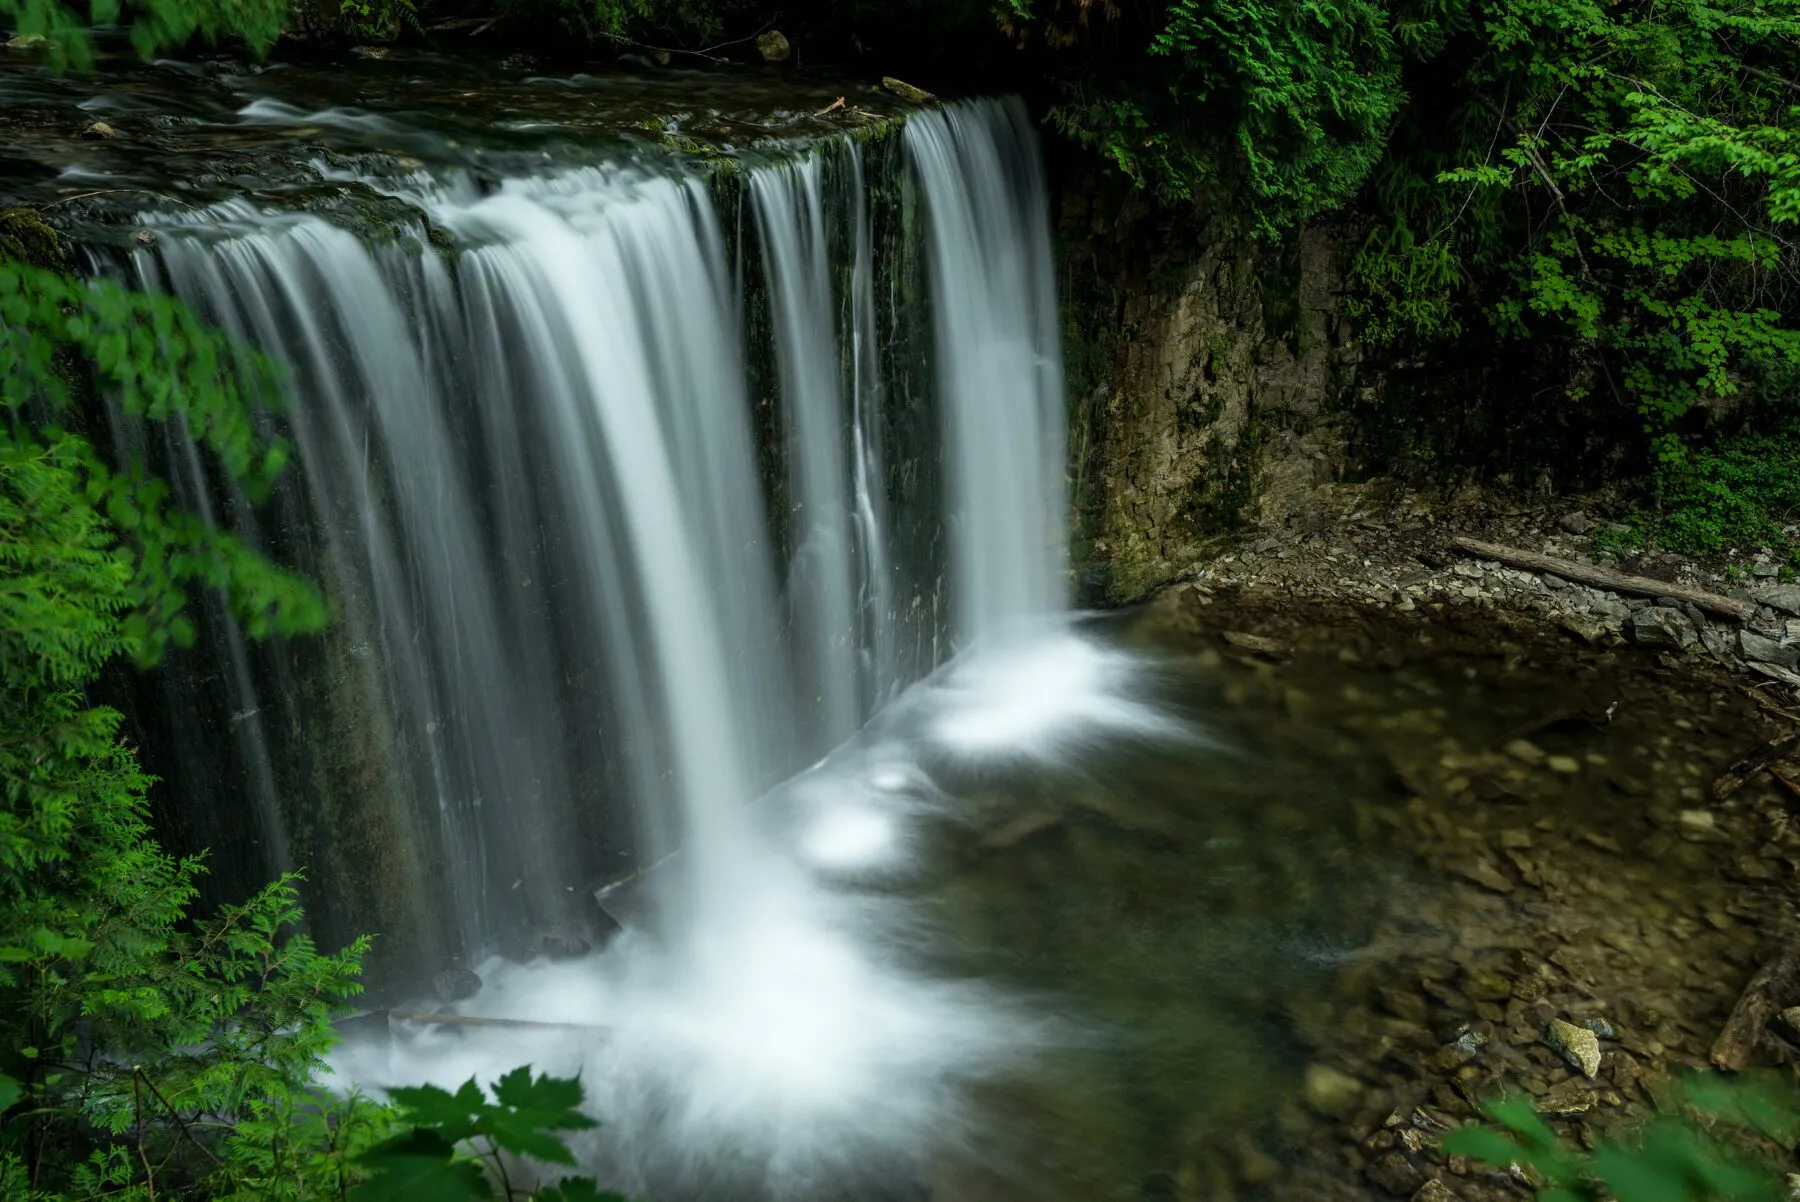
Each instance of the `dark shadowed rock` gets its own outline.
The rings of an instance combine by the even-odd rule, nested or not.
[[[483,983],[479,975],[465,967],[454,966],[439,971],[433,978],[433,987],[440,999],[446,1002],[456,1002],[472,998],[481,990]]]
[[[1657,606],[1647,606],[1632,613],[1625,623],[1633,641],[1642,646],[1687,650],[1699,640],[1691,619],[1678,610]]]

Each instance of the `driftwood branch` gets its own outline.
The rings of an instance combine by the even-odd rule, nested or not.
[[[1457,548],[1473,556],[1496,561],[1512,567],[1548,573],[1579,583],[1626,594],[1648,597],[1668,597],[1693,604],[1702,610],[1740,621],[1748,621],[1756,611],[1752,603],[1676,583],[1631,575],[1569,559],[1536,553],[1458,535],[1452,542]]]
[[[1790,939],[1783,947],[1776,959],[1762,968],[1751,980],[1744,990],[1711,1050],[1710,1059],[1717,1068],[1737,1072],[1747,1065],[1770,1019],[1782,1009],[1786,1000],[1792,997],[1800,977],[1800,939]]]
[[[1751,779],[1789,754],[1800,744],[1800,734],[1773,740],[1760,746],[1741,760],[1733,764],[1715,780],[1711,792],[1716,801],[1728,798]]]

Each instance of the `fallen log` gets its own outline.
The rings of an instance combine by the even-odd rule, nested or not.
[[[1459,535],[1452,540],[1457,548],[1475,557],[1496,561],[1511,567],[1552,574],[1568,580],[1621,593],[1654,598],[1667,597],[1692,603],[1703,611],[1746,622],[1756,614],[1753,603],[1672,582],[1625,574],[1600,566],[1486,542]]]
[[[1739,1071],[1747,1065],[1769,1021],[1791,1001],[1800,980],[1800,939],[1789,939],[1775,959],[1758,971],[1745,988],[1711,1050],[1710,1059],[1715,1066],[1725,1071]]]
[[[608,1029],[600,1025],[565,1022],[554,1022],[429,1012],[396,1010],[388,1013],[390,1019],[443,1025],[516,1029],[602,1032]]]

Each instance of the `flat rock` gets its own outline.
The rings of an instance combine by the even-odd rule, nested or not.
[[[1792,670],[1800,666],[1800,647],[1785,645],[1746,629],[1738,631],[1738,649],[1747,660],[1774,665]]]
[[[1753,594],[1753,599],[1758,603],[1787,614],[1800,616],[1800,584],[1778,584],[1757,589]]]
[[[1223,631],[1222,636],[1227,643],[1240,649],[1271,658],[1284,658],[1288,653],[1286,646],[1276,640],[1246,632],[1232,631]]]
[[[1571,1065],[1591,1080],[1597,1075],[1602,1061],[1598,1035],[1592,1030],[1561,1019],[1550,1022],[1544,1040]]]
[[[1533,1109],[1541,1114],[1567,1116],[1585,1113],[1597,1103],[1597,1094],[1575,1078],[1552,1086],[1546,1093],[1532,1100]]]
[[[1698,635],[1690,619],[1679,611],[1658,606],[1647,606],[1632,613],[1626,620],[1626,626],[1633,641],[1641,646],[1670,648],[1685,651],[1698,643]]]

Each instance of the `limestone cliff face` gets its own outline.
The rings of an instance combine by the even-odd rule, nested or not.
[[[1326,227],[1305,230],[1280,248],[1254,246],[1176,229],[1142,214],[1102,214],[1101,203],[1071,184],[1059,208],[1066,330],[1070,351],[1072,477],[1081,590],[1089,604],[1131,602],[1192,568],[1249,526],[1280,522],[1304,507],[1312,489],[1337,477],[1345,466],[1342,409],[1357,381],[1359,350],[1340,309],[1341,235]]]

